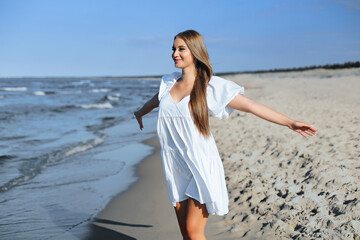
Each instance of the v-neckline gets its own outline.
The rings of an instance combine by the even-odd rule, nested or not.
[[[169,90],[170,99],[171,97],[172,101],[176,106],[180,104],[184,99],[189,97],[191,95],[188,95],[184,97],[177,103],[175,102]]]
[[[170,92],[173,87],[178,80],[183,76],[181,75],[180,77],[176,78],[174,83],[171,87],[168,93],[169,93],[170,97],[172,100],[172,101],[176,106],[181,103],[184,99],[189,97],[191,95],[187,95],[183,97],[180,101],[176,103],[173,98]]]

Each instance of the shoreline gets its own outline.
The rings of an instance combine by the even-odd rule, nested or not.
[[[178,225],[175,212],[168,198],[167,189],[164,177],[160,152],[160,145],[156,136],[142,142],[147,145],[154,147],[153,153],[134,167],[136,167],[135,174],[140,178],[125,191],[120,193],[111,200],[106,206],[93,220],[90,224],[90,232],[84,239],[88,240],[103,239],[150,239],[158,240],[167,239],[181,239],[181,234]],[[210,215],[206,229],[206,234],[208,239],[233,239],[224,232],[221,232],[224,228],[222,224],[224,216],[214,216]]]
[[[164,219],[170,218],[169,214],[176,220],[175,214],[167,197],[167,191],[163,175],[160,156],[160,147],[156,136],[141,142],[147,145],[154,147],[152,154],[147,157],[135,166],[135,175],[140,178],[125,191],[120,193],[112,199],[102,211],[97,215],[92,224],[98,229],[105,229],[113,231],[117,239],[141,239],[148,238],[153,233],[160,232],[161,229],[169,231],[169,229],[176,230],[177,226],[175,221],[161,221]],[[173,234],[168,235],[165,233],[169,240]],[[104,237],[102,231],[100,237]],[[97,239],[95,238],[85,238],[88,239]],[[96,236],[99,233],[95,231]]]

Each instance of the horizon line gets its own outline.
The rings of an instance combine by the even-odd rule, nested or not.
[[[299,67],[285,68],[277,68],[262,70],[254,70],[234,71],[218,72],[213,75],[226,75],[241,74],[252,73],[256,74],[257,73],[280,72],[299,71],[303,71],[323,68],[326,69],[336,69],[351,68],[355,68],[360,67],[360,61],[350,61],[342,63],[337,63],[321,65],[316,65]],[[10,78],[14,79],[21,78],[32,78],[36,79],[43,78],[93,78],[91,79],[98,78],[104,78],[127,79],[133,79],[138,78],[136,79],[153,78],[160,78],[165,74],[157,74],[155,75],[139,75],[121,76],[111,75],[85,76],[87,75],[79,76],[22,76],[0,76],[0,79]]]

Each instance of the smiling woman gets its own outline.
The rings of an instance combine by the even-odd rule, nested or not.
[[[195,78],[187,83],[185,85],[185,89],[181,89],[181,84],[176,84],[172,89],[172,96],[185,93],[186,95],[190,95],[190,99],[189,106],[191,109],[192,116],[195,124],[203,136],[209,136],[208,111],[206,100],[206,88],[213,73],[206,47],[203,39],[201,35],[194,31],[186,31],[175,36],[172,56],[175,62],[176,68],[185,69],[190,73],[196,73]],[[202,81],[195,81],[195,79],[202,79]]]
[[[204,41],[201,35],[193,30],[188,30],[175,35],[172,56],[176,67],[181,69],[182,73],[176,72],[162,77],[160,84],[159,92],[140,109],[134,113],[141,129],[143,128],[142,117],[153,109],[159,106],[159,111],[157,127],[158,138],[161,146],[161,153],[165,177],[170,201],[174,207],[183,239],[205,239],[205,228],[209,214],[223,215],[228,213],[228,195],[226,186],[223,166],[213,137],[209,128],[208,112],[218,119],[226,118],[232,113],[233,109],[252,113],[264,119],[290,128],[306,137],[314,135],[317,130],[307,124],[293,120],[261,104],[255,102],[243,96],[244,88],[232,82],[213,75],[212,69]]]

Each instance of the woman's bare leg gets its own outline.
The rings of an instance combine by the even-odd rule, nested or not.
[[[187,212],[188,206],[187,208],[188,203],[188,199],[185,200],[180,202],[178,202],[177,201],[176,206],[175,208],[176,214],[178,221],[180,229],[182,235],[184,240],[189,240],[186,229],[186,222]]]
[[[186,231],[189,238],[189,239],[194,240],[206,240],[205,233],[205,229],[209,214],[207,210],[206,205],[200,203],[196,200],[189,197],[187,205],[186,226]]]

